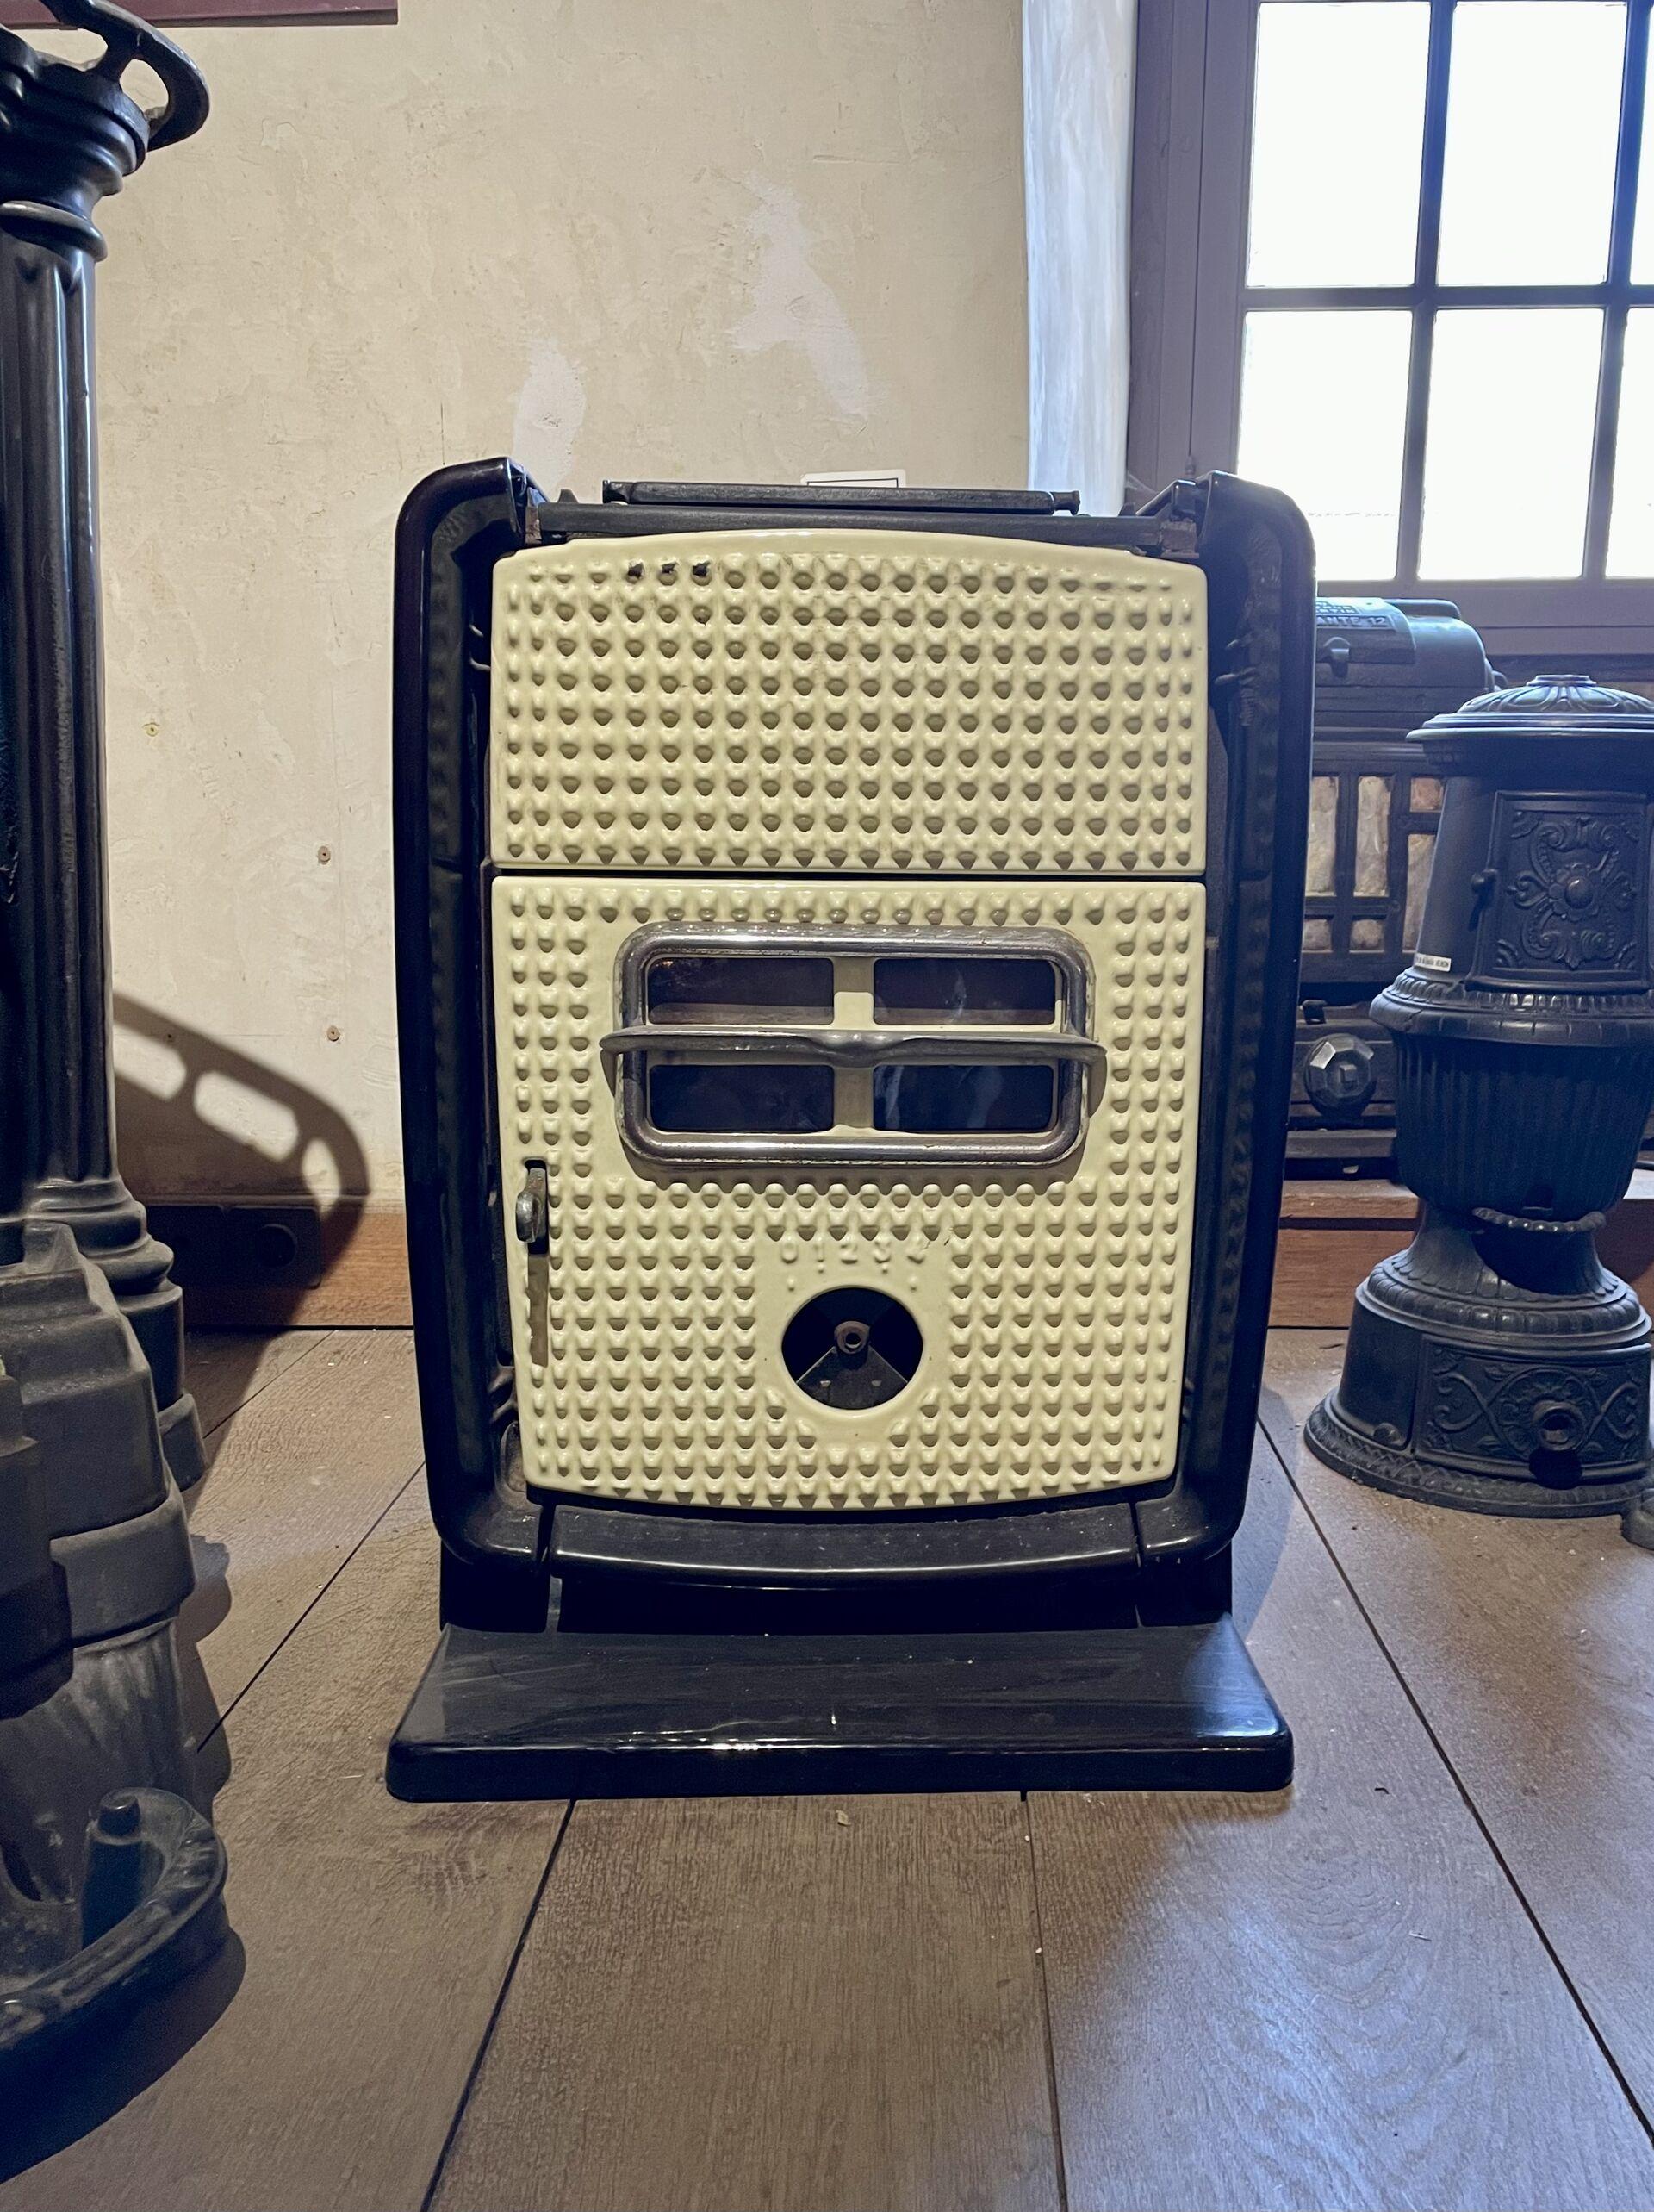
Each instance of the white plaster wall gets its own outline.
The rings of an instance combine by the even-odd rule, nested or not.
[[[123,1164],[141,1193],[292,1187],[301,1169],[397,1198],[400,1151],[392,979],[388,742],[391,533],[405,491],[442,462],[513,451],[546,484],[594,492],[604,473],[794,478],[808,469],[902,464],[914,482],[1025,482],[1027,412],[1020,11],[1017,0],[403,0],[398,27],[218,28],[187,36],[211,82],[215,110],[202,139],[156,158],[103,215],[112,252],[99,277],[111,835],[116,987],[129,1006],[121,1046]]]
[[[1123,488],[1128,385],[1129,221],[1135,0],[1025,0],[1024,65],[1029,375],[1029,482],[1043,489],[1079,489],[1088,508],[1106,514],[1118,511]]]

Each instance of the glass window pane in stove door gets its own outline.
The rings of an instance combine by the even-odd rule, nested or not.
[[[874,1127],[917,1134],[979,1132],[1035,1134],[1051,1128],[1055,1112],[1056,1071],[1053,1063],[958,1064],[923,1062],[886,1064],[875,1069],[874,1081]]]
[[[829,1025],[834,1012],[834,969],[830,957],[770,956],[665,955],[649,964],[646,989],[648,1019],[653,1023],[744,1025],[763,1023]]]
[[[1000,1025],[1050,1025],[1056,1019],[1056,973],[1048,960],[967,956],[903,956],[881,958],[874,963],[874,1012],[876,1023],[930,1025],[961,1023]]]
[[[834,1126],[834,1077],[830,1066],[800,1062],[759,1064],[749,1062],[682,1063],[650,1059],[648,1076],[650,1118],[657,1129],[670,1133],[780,1134],[822,1132]]]

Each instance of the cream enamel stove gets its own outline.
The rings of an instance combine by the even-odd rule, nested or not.
[[[443,471],[413,495],[398,535],[396,763],[400,1014],[416,1329],[433,1511],[443,1539],[443,1641],[390,1752],[391,1787],[414,1797],[1027,1785],[1275,1786],[1290,1771],[1290,1740],[1228,1618],[1228,1547],[1244,1499],[1272,1260],[1295,1006],[1314,613],[1307,533],[1290,504],[1230,478],[1178,486],[1140,517],[1070,515],[1049,495],[609,485],[600,506],[546,501],[507,463]]]

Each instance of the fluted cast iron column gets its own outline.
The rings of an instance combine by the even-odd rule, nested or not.
[[[171,1254],[153,1237],[117,1168],[113,1122],[92,335],[93,271],[105,248],[91,213],[155,149],[195,131],[206,115],[206,90],[193,65],[171,42],[103,0],[48,0],[61,22],[102,34],[107,52],[90,68],[50,59],[17,37],[0,32],[0,1238],[29,1218],[68,1225],[84,1254],[101,1265],[150,1362],[170,1466],[182,1487],[201,1471],[199,1425],[183,1380],[181,1295],[168,1277]],[[134,59],[147,63],[163,79],[167,105],[147,116],[120,87],[120,76]]]

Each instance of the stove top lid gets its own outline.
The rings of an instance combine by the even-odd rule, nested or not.
[[[1448,740],[1457,747],[1469,741],[1498,742],[1533,739],[1578,739],[1654,746],[1654,702],[1632,693],[1601,685],[1586,674],[1544,673],[1519,686],[1489,692],[1471,699],[1453,713],[1433,717],[1415,734],[1426,742]]]

